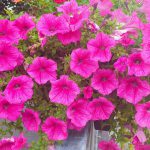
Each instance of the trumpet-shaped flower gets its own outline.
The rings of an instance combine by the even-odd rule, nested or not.
[[[49,93],[49,97],[52,102],[60,103],[61,104],[66,105],[70,105],[74,100],[80,92],[80,90],[77,84],[73,81],[69,79],[68,80],[68,76],[64,75],[59,78],[61,79],[52,82],[52,86],[50,91]]]
[[[33,21],[31,16],[29,16],[26,12],[25,14],[21,16],[17,19],[15,20],[13,25],[19,30],[20,37],[25,40],[26,38],[27,40],[27,35],[29,31],[30,31],[35,27],[35,23]]]
[[[77,74],[78,74],[83,77],[86,78],[90,77],[92,74],[94,72],[99,68],[98,63],[98,62],[91,58],[91,54],[90,51],[84,49],[78,48],[80,49],[73,50],[72,54],[71,55],[71,59],[70,66],[71,70]]]
[[[67,112],[67,116],[76,127],[84,127],[89,120],[91,119],[91,115],[90,113],[88,103],[89,105],[88,101],[86,101],[81,99],[79,100],[78,100],[74,102],[68,107]]]
[[[101,70],[97,70],[94,74],[91,80],[91,85],[94,89],[98,90],[98,92],[104,95],[108,95],[118,87],[118,81],[115,74],[112,70],[108,69],[103,69]]]
[[[117,91],[117,95],[121,98],[123,98],[130,103],[135,104],[137,104],[140,100],[141,102],[142,98],[148,96],[150,93],[150,86],[148,82],[146,81],[144,81],[137,77],[131,77],[123,79],[119,86]]]
[[[40,123],[41,123],[41,121],[39,117],[39,113],[34,111],[35,110],[30,109],[26,109],[24,113],[22,115],[22,119],[23,123],[27,130],[31,131],[38,132]]]
[[[51,140],[64,140],[68,137],[67,128],[67,124],[63,121],[59,119],[52,117],[48,117],[45,121],[42,126],[42,131],[47,134],[47,135],[50,141]]]
[[[32,98],[33,92],[33,82],[31,78],[25,75],[23,75],[16,77],[12,77],[12,78],[9,82],[4,91],[4,93],[8,102],[13,103],[11,104],[23,103]]]
[[[94,120],[106,120],[110,118],[110,116],[114,110],[115,108],[115,106],[108,100],[106,98],[100,97],[101,98],[93,99],[89,104],[89,108],[92,116],[91,119]]]
[[[115,41],[106,34],[102,33],[100,33],[95,37],[97,38],[89,40],[89,42],[87,44],[88,49],[91,51],[92,55],[92,57],[96,60],[100,61],[101,62],[108,62],[110,61],[112,56],[111,51],[111,47],[112,49],[115,45]]]
[[[32,63],[27,70],[28,74],[33,78],[34,78],[37,83],[40,84],[44,84],[48,81],[52,81],[56,80],[57,73],[56,75],[57,66],[56,62],[53,61],[53,60],[45,58],[46,57],[38,57],[34,59]]]

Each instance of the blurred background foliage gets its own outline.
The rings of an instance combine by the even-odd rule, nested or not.
[[[90,79],[83,79],[79,76],[73,73],[70,73],[69,64],[70,58],[70,54],[72,50],[77,48],[81,45],[86,49],[86,44],[89,39],[95,37],[95,33],[89,32],[85,25],[82,31],[82,37],[80,43],[72,44],[67,46],[63,46],[56,38],[57,37],[52,37],[42,49],[40,46],[40,42],[38,38],[38,34],[36,30],[34,30],[29,33],[29,37],[27,41],[20,41],[18,47],[23,53],[25,57],[25,64],[30,64],[35,57],[45,55],[57,61],[58,67],[58,75],[65,74],[69,74],[71,79],[78,83],[81,88],[90,84]],[[120,144],[123,150],[125,145],[128,145],[129,149],[133,149],[131,142],[133,136],[129,127],[133,127],[133,132],[135,133],[137,129],[137,125],[135,124],[134,119],[135,110],[133,106],[125,101],[117,99],[119,98],[116,95],[116,91],[107,97],[116,105],[115,113],[111,117],[106,123],[110,125],[110,133]],[[58,5],[51,0],[22,0],[17,3],[12,2],[12,0],[0,0],[0,19],[7,18],[11,20],[15,20],[17,18],[25,12],[28,12],[29,14],[34,16],[38,19],[42,14],[55,12]],[[40,86],[37,84],[35,84],[34,89],[34,95],[31,101],[26,102],[26,107],[31,108],[35,110],[40,112],[40,116],[43,122],[50,115],[57,117],[61,119],[66,120],[66,115],[65,113],[66,107],[62,105],[56,104],[50,102],[48,96],[48,92],[50,88],[50,84],[48,82],[46,85]],[[91,16],[91,20],[95,22],[100,27],[100,30],[110,35],[117,26],[116,22],[112,20],[108,19],[105,20],[105,25],[101,25],[104,23],[104,18],[100,16],[97,9]],[[137,9],[140,5],[135,2],[135,0],[131,0],[127,2],[126,0],[111,0],[114,4],[113,9],[122,8],[126,14],[130,15],[133,11]],[[9,134],[12,135],[15,130],[24,131],[21,120],[16,121],[18,122],[13,123],[5,121],[0,122],[0,126],[5,126],[6,129],[0,129],[0,138]],[[0,89],[3,90],[13,75],[26,74],[24,68],[20,67],[10,72],[6,72],[2,75],[6,78],[0,78]],[[31,150],[46,150],[47,145],[53,143],[52,141],[48,141],[47,137],[39,131],[39,140],[31,144]],[[127,55],[126,48],[120,45],[112,49],[113,55],[111,62],[100,65],[103,67],[112,68],[112,65],[116,59],[120,56]],[[138,47],[142,41],[142,37],[141,32],[136,40],[136,46]],[[77,0],[80,5],[84,4],[88,4],[88,0]],[[101,96],[95,90],[93,97],[97,97]],[[148,137],[150,137],[150,131],[145,129],[145,132]],[[143,102],[147,101],[147,99],[143,99]],[[142,13],[140,18],[143,19]],[[129,47],[130,50],[134,47]],[[78,96],[82,98],[82,95]],[[148,142],[150,143],[150,138]],[[93,11],[93,8],[90,10]]]

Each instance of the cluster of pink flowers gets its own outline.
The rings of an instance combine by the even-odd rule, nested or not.
[[[12,71],[19,66],[24,65],[25,56],[23,54],[17,47],[19,44],[20,40],[28,40],[28,33],[36,27],[41,45],[42,48],[52,36],[56,36],[59,41],[64,45],[80,42],[82,35],[82,29],[87,25],[88,29],[96,34],[95,38],[90,39],[87,43],[86,48],[80,47],[71,50],[70,55],[70,70],[73,74],[77,74],[83,79],[89,81],[87,86],[81,88],[76,82],[69,78],[69,74],[62,74],[59,76],[57,72],[58,68],[57,60],[43,56],[36,57],[26,69],[26,74],[21,75],[12,77],[0,95],[0,119],[6,119],[10,121],[16,121],[20,116],[24,126],[28,131],[38,132],[41,129],[48,137],[49,140],[65,140],[68,136],[68,129],[82,130],[89,121],[102,120],[106,120],[110,118],[116,107],[110,100],[111,95],[116,94],[118,97],[117,101],[123,100],[129,103],[135,107],[135,121],[138,126],[144,128],[150,128],[150,101],[144,102],[143,99],[150,95],[150,85],[146,78],[150,73],[150,42],[149,38],[150,32],[150,24],[141,21],[136,12],[134,12],[129,16],[123,13],[122,9],[119,9],[112,11],[113,3],[109,0],[91,0],[89,6],[79,6],[75,0],[70,0],[56,8],[60,15],[50,14],[43,14],[37,22],[37,24],[34,22],[35,18],[26,13],[20,17],[13,21],[5,20],[0,20],[0,72]],[[34,84],[37,84],[41,86],[49,82],[51,85],[51,89],[49,89],[49,100],[53,103],[58,103],[66,106],[67,108],[66,114],[67,118],[67,122],[50,115],[42,124],[40,117],[40,112],[24,107],[24,105],[27,101],[32,100],[34,92]],[[121,29],[116,29],[111,35],[100,31],[96,24],[90,20],[90,7],[93,7],[97,6],[102,17],[108,17],[112,20],[116,20],[121,27]],[[22,133],[18,138],[14,137],[7,139],[2,139],[0,142],[0,150],[6,149],[19,150],[25,145],[26,141]],[[109,141],[101,141],[98,147],[103,150],[108,150],[108,148],[116,150],[120,149],[114,140]],[[126,49],[128,55],[120,57],[114,61],[113,56],[112,47],[114,50],[117,45],[120,45]],[[128,49],[135,44],[135,40],[138,36],[138,31],[141,31],[143,35],[143,40],[140,48]],[[149,22],[150,18],[150,11],[147,7],[147,2],[150,6],[150,1],[145,0],[140,10],[146,14],[147,21]],[[137,134],[133,139],[136,150],[140,150],[140,147],[144,146],[145,140],[141,142]],[[94,93],[99,93],[99,97],[93,97]],[[113,64],[111,68],[107,67],[109,63]],[[60,3],[64,1],[56,1]]]

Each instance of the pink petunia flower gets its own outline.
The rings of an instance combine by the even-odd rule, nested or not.
[[[26,109],[24,113],[22,113],[22,121],[25,127],[28,131],[31,131],[38,132],[40,123],[41,123],[41,121],[39,117],[39,113],[31,109]]]
[[[93,90],[91,86],[86,86],[88,87],[84,87],[83,92],[85,100],[86,99],[87,99],[91,98],[93,94]]]
[[[109,140],[111,141],[103,141],[99,142],[98,148],[101,150],[121,150],[118,145],[114,140]]]
[[[4,91],[5,96],[8,101],[9,102],[13,104],[21,103],[25,102],[30,99],[32,98],[33,92],[33,84],[34,84],[31,78],[25,75],[23,75],[16,77],[12,77],[12,78],[9,82]]]
[[[147,103],[141,104],[136,105],[136,109],[137,113],[135,115],[135,120],[138,125],[144,128],[146,128],[144,127],[150,128],[150,119],[149,121],[150,115],[150,102],[145,102]]]
[[[68,135],[67,130],[67,124],[63,121],[59,119],[52,117],[48,117],[44,123],[43,123],[42,127],[42,131],[47,134],[47,135],[50,141],[51,140],[63,140],[67,139]]]
[[[21,64],[23,61],[23,55],[19,52],[17,48],[8,43],[3,41],[2,43],[0,40],[0,71],[4,71],[13,70],[16,66]],[[20,57],[21,55],[22,57],[22,59],[18,60]]]
[[[79,41],[80,41],[81,37],[81,31],[80,30],[72,31],[70,29],[70,31],[63,34],[60,33],[58,34],[57,35],[58,40],[64,45],[67,45],[71,43],[75,43]]]
[[[41,47],[44,47],[47,42],[47,37],[43,34],[40,32],[38,32],[39,40],[41,44]]]
[[[84,126],[82,127],[78,127],[72,123],[70,119],[68,119],[67,122],[67,126],[69,130],[73,130],[80,131],[84,128]]]
[[[0,140],[0,150],[14,150],[13,147],[15,143],[14,138],[4,138]]]
[[[86,78],[90,77],[94,71],[95,72],[99,67],[98,62],[91,58],[91,55],[90,51],[83,49],[79,48],[77,49],[72,51],[71,56],[70,66],[71,70],[77,74],[78,74],[83,77]]]
[[[150,64],[146,63],[143,58],[142,59],[141,53],[134,53],[130,55],[127,62],[128,66],[128,73],[129,75],[142,76],[147,76],[150,72]]]
[[[14,26],[13,27],[13,23],[11,21],[7,20],[0,20],[0,26],[1,24],[0,29],[0,41],[5,41],[6,42],[13,43],[17,44],[20,38],[18,29]]]
[[[102,16],[105,16],[109,14],[111,14],[111,9],[113,6],[113,2],[112,4],[111,0],[100,0],[98,3],[98,8],[100,12],[101,17]]]
[[[1,95],[0,96],[0,118],[2,119],[6,119],[12,121],[16,121],[19,117],[21,114],[21,112],[24,106],[24,104],[13,104],[9,103],[5,97]]]
[[[53,36],[57,34],[58,33],[62,33],[62,34],[68,31],[68,26],[66,22],[63,17],[58,17],[52,14],[44,14],[44,16],[43,14],[37,24],[37,28],[38,32],[39,32],[44,35],[47,36]]]
[[[67,0],[54,0],[55,3],[60,4],[66,1]]]
[[[103,97],[98,97],[100,98],[94,99],[89,104],[89,106],[92,117],[90,118],[93,120],[106,120],[110,118],[110,116],[114,110],[115,108],[115,107],[110,101]]]
[[[29,31],[30,31],[35,27],[35,23],[33,21],[31,16],[28,15],[30,14],[25,13],[25,14],[16,19],[13,24],[19,31],[20,37],[25,40],[27,39],[27,35]]]
[[[66,105],[70,105],[74,100],[80,92],[80,90],[77,84],[73,81],[68,79],[69,77],[66,75],[62,75],[59,80],[57,80],[53,82],[52,81],[52,86],[50,91],[49,93],[49,97],[52,102],[60,103],[61,104]]]
[[[89,111],[89,105],[88,101],[86,101],[81,99],[79,100],[78,100],[74,102],[68,107],[67,112],[67,116],[76,127],[84,127],[89,120],[91,119],[91,115]]]
[[[88,49],[90,50],[92,54],[92,58],[96,60],[99,60],[101,62],[109,62],[111,59],[112,55],[110,49],[115,46],[115,41],[106,34],[102,33],[100,33],[95,37],[97,38],[89,40],[89,42],[87,44]]]
[[[123,98],[128,102],[133,104],[137,104],[138,102],[142,100],[142,98],[148,96],[150,93],[150,86],[147,81],[144,81],[137,77],[131,77],[123,79],[119,86],[117,91],[117,95],[121,98]]]
[[[87,20],[89,18],[90,12],[89,8],[88,7],[84,5],[80,6],[78,6],[78,3],[74,0],[70,0],[72,1],[66,2],[62,5],[57,8],[58,12],[62,12],[63,14],[63,16],[66,21],[69,25],[70,30],[73,31],[79,30],[83,25],[83,22]]]
[[[27,70],[27,72],[31,77],[35,79],[35,81],[39,84],[44,84],[48,81],[52,81],[56,80],[57,73],[56,75],[57,66],[56,62],[50,59],[48,59],[44,57],[38,57],[34,59],[32,63]]]
[[[103,94],[104,95],[108,95],[118,87],[118,81],[115,74],[112,70],[108,69],[100,69],[102,70],[97,70],[94,74],[91,80],[91,86],[95,89],[99,91],[99,93]]]
[[[27,141],[22,132],[18,137],[4,138],[1,140],[0,141],[0,150],[22,150],[22,148],[24,148],[26,144],[26,140]]]
[[[18,137],[14,137],[15,145],[14,143],[13,150],[21,150],[26,147],[27,141],[27,139],[25,138],[23,133],[21,133]]]
[[[119,57],[117,61],[114,63],[114,67],[117,71],[122,72],[126,71],[127,67],[126,61],[127,63],[127,57],[123,56],[124,57]]]

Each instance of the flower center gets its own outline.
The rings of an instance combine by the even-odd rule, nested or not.
[[[68,90],[69,89],[67,85],[65,84],[61,86],[63,87],[61,88]]]
[[[78,60],[78,64],[81,64],[83,61],[80,57]]]
[[[4,55],[4,52],[2,51],[0,51],[0,56]]]
[[[44,66],[43,68],[42,66],[40,69],[41,72],[44,72],[45,70]]]
[[[101,80],[103,82],[107,81],[107,78],[106,77],[102,77]]]
[[[0,33],[0,36],[4,36],[5,34],[4,30],[3,32],[2,30]]]
[[[8,109],[9,105],[10,104],[6,103],[3,105],[3,109],[6,110]]]
[[[132,84],[133,87],[138,87],[138,83],[135,81],[133,81]]]
[[[100,48],[101,50],[105,50],[106,48],[103,44]]]
[[[147,112],[150,113],[150,108],[149,109],[148,107]]]
[[[16,89],[20,88],[20,84],[15,84],[14,87]]]
[[[142,61],[139,59],[135,59],[134,62],[136,64],[141,64]]]
[[[26,25],[25,24],[23,28],[25,29],[23,30],[28,30],[29,27]]]

